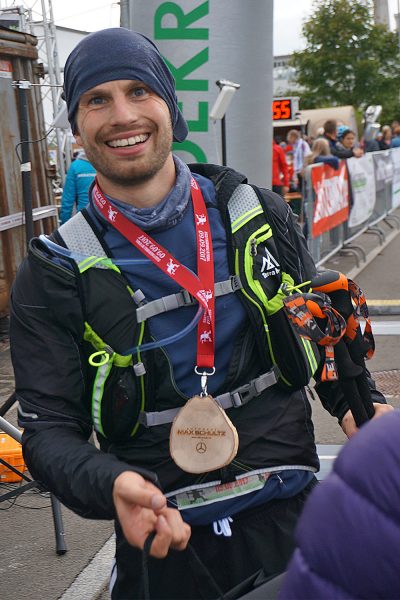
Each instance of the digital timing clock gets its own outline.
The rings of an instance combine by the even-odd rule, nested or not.
[[[299,99],[298,97],[281,97],[279,98],[274,98],[272,104],[272,115],[273,121],[277,121],[290,120],[294,119],[298,111]]]

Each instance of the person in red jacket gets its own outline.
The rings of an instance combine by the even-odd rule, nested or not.
[[[272,148],[273,152],[272,186],[273,191],[283,196],[289,191],[289,172],[285,154],[284,150],[273,140]]]

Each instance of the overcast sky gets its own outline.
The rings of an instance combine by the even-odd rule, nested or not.
[[[92,31],[113,26],[119,26],[119,3],[100,0],[53,0],[53,13],[57,25],[88,31]],[[312,6],[312,0],[276,0],[274,4],[274,55],[287,54],[304,47],[304,43],[301,37],[301,25],[303,20],[309,16]],[[389,10],[391,18],[391,27],[395,26],[393,16],[397,9],[400,0],[389,0]]]

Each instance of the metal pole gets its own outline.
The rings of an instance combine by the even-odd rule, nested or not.
[[[31,169],[29,143],[29,124],[27,95],[27,90],[30,89],[30,83],[26,81],[20,81],[16,83],[19,91],[19,112],[21,144],[21,163],[22,183],[25,219],[26,244],[29,249],[29,242],[34,237],[32,203],[31,176]]]
[[[22,438],[22,434],[19,430],[6,420],[2,417],[0,417],[0,429],[9,435],[18,442],[20,443]]]
[[[124,27],[129,29],[131,25],[130,20],[130,5],[129,0],[120,0],[120,27]]]
[[[56,542],[56,553],[61,556],[67,552],[67,547],[65,541],[65,535],[62,516],[61,509],[61,505],[58,499],[52,494],[50,494],[51,505],[52,509],[54,527]]]
[[[221,120],[221,134],[222,154],[222,164],[223,166],[227,166],[226,147],[226,126],[225,115],[224,115]]]
[[[47,0],[49,11],[50,19],[47,18],[47,14],[45,0],[41,0],[44,33],[47,58],[47,65],[48,73],[51,89],[51,95],[53,110],[53,117],[57,114],[59,107],[59,94],[57,86],[61,83],[60,71],[58,61],[58,53],[56,39],[56,31],[54,25],[54,21],[51,0]],[[58,169],[62,183],[64,183],[66,174],[65,171],[64,158],[62,152],[62,143],[60,130],[57,128],[56,130]]]

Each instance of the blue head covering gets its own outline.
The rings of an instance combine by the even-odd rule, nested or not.
[[[165,101],[170,111],[173,129],[174,139],[180,143],[187,137],[188,131],[186,122],[178,107],[174,80],[171,73],[154,43],[144,35],[124,28],[111,28],[92,33],[85,37],[74,49],[69,56],[65,65],[64,74],[64,95],[68,108],[68,116],[73,133],[76,131],[76,115],[80,96],[90,89],[102,83],[118,80],[137,80],[146,84],[159,96]]]
[[[346,133],[346,132],[350,131],[350,128],[346,125],[340,125],[337,129],[337,135],[338,139],[341,139]]]

